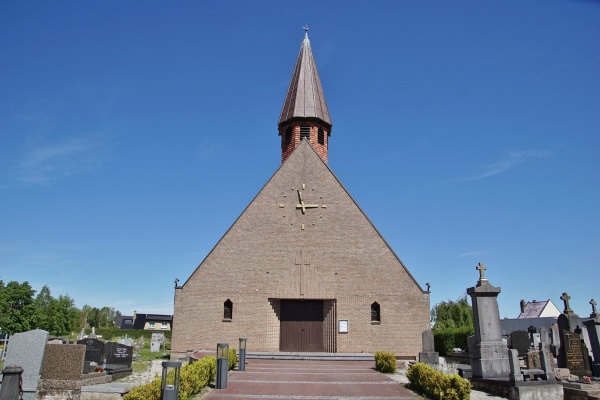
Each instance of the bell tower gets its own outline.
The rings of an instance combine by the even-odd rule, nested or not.
[[[326,164],[328,159],[328,141],[331,134],[332,125],[327,106],[308,37],[308,27],[304,26],[305,34],[292,76],[278,124],[278,130],[281,137],[282,161],[283,163],[287,158],[300,143],[304,139],[309,142]]]

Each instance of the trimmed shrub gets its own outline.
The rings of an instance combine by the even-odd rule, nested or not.
[[[412,365],[407,371],[406,375],[409,380],[411,389],[416,391],[433,400],[466,400],[470,399],[471,386],[470,382],[455,374],[450,375],[437,371],[427,364],[418,362]]]
[[[470,326],[471,327],[465,327],[434,330],[434,342],[435,350],[444,356],[452,352],[453,348],[460,348],[465,350],[468,348],[467,341],[467,337],[474,334],[474,328]]]
[[[137,386],[133,388],[127,393],[123,397],[124,400],[160,400],[161,381],[161,377],[157,377],[150,383],[143,385]]]
[[[385,373],[392,373],[396,372],[397,365],[396,360],[394,354],[388,352],[382,351],[375,351],[375,369],[380,372]]]
[[[233,370],[237,364],[238,358],[237,353],[235,348],[230,347],[229,349],[228,358],[228,370]]]
[[[191,364],[184,365],[180,371],[179,400],[187,400],[199,392],[210,383],[214,380],[216,372],[216,358],[207,356]],[[150,383],[135,387],[123,396],[123,400],[160,400],[161,377],[157,377]],[[171,385],[174,381],[175,370],[171,370],[167,377],[167,383]]]

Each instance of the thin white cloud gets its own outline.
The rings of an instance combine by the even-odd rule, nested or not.
[[[15,168],[15,179],[22,184],[31,185],[52,185],[57,181],[73,175],[90,171],[96,168],[104,162],[106,158],[103,145],[94,139],[76,139],[62,143],[37,147],[22,156]]]
[[[548,157],[552,155],[552,152],[547,150],[541,150],[531,149],[533,150],[517,151],[511,152],[507,157],[492,164],[483,167],[484,171],[477,175],[461,179],[462,180],[479,180],[503,173],[511,169],[520,164],[522,164],[532,159]]]

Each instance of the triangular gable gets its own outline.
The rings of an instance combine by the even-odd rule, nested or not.
[[[300,144],[267,182],[184,284],[188,284],[206,265],[211,264],[211,268],[232,268],[245,263],[264,263],[265,270],[275,268],[289,258],[292,253],[301,258],[300,252],[306,249],[318,258],[321,268],[342,269],[346,263],[364,262],[366,268],[376,268],[395,265],[403,270],[421,292],[421,287],[332,171],[307,141],[303,140]],[[304,202],[311,207],[301,210],[299,196],[304,196]]]

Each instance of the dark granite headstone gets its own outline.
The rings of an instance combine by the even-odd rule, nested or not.
[[[85,361],[94,362],[98,364],[102,364],[103,360],[104,348],[105,344],[104,342],[94,338],[88,338],[77,341],[77,344],[86,345],[85,357]]]
[[[133,347],[114,342],[107,342],[104,346],[104,350],[105,364],[116,365],[121,365],[131,367],[133,352]]]
[[[513,349],[517,349],[519,357],[523,357],[527,355],[527,354],[530,349],[530,340],[529,333],[525,331],[515,331],[510,334],[511,341],[510,348]]]
[[[571,374],[579,376],[591,376],[587,346],[583,343],[580,334],[564,332],[563,337],[561,351],[559,355],[559,367],[568,368],[571,372]]]

